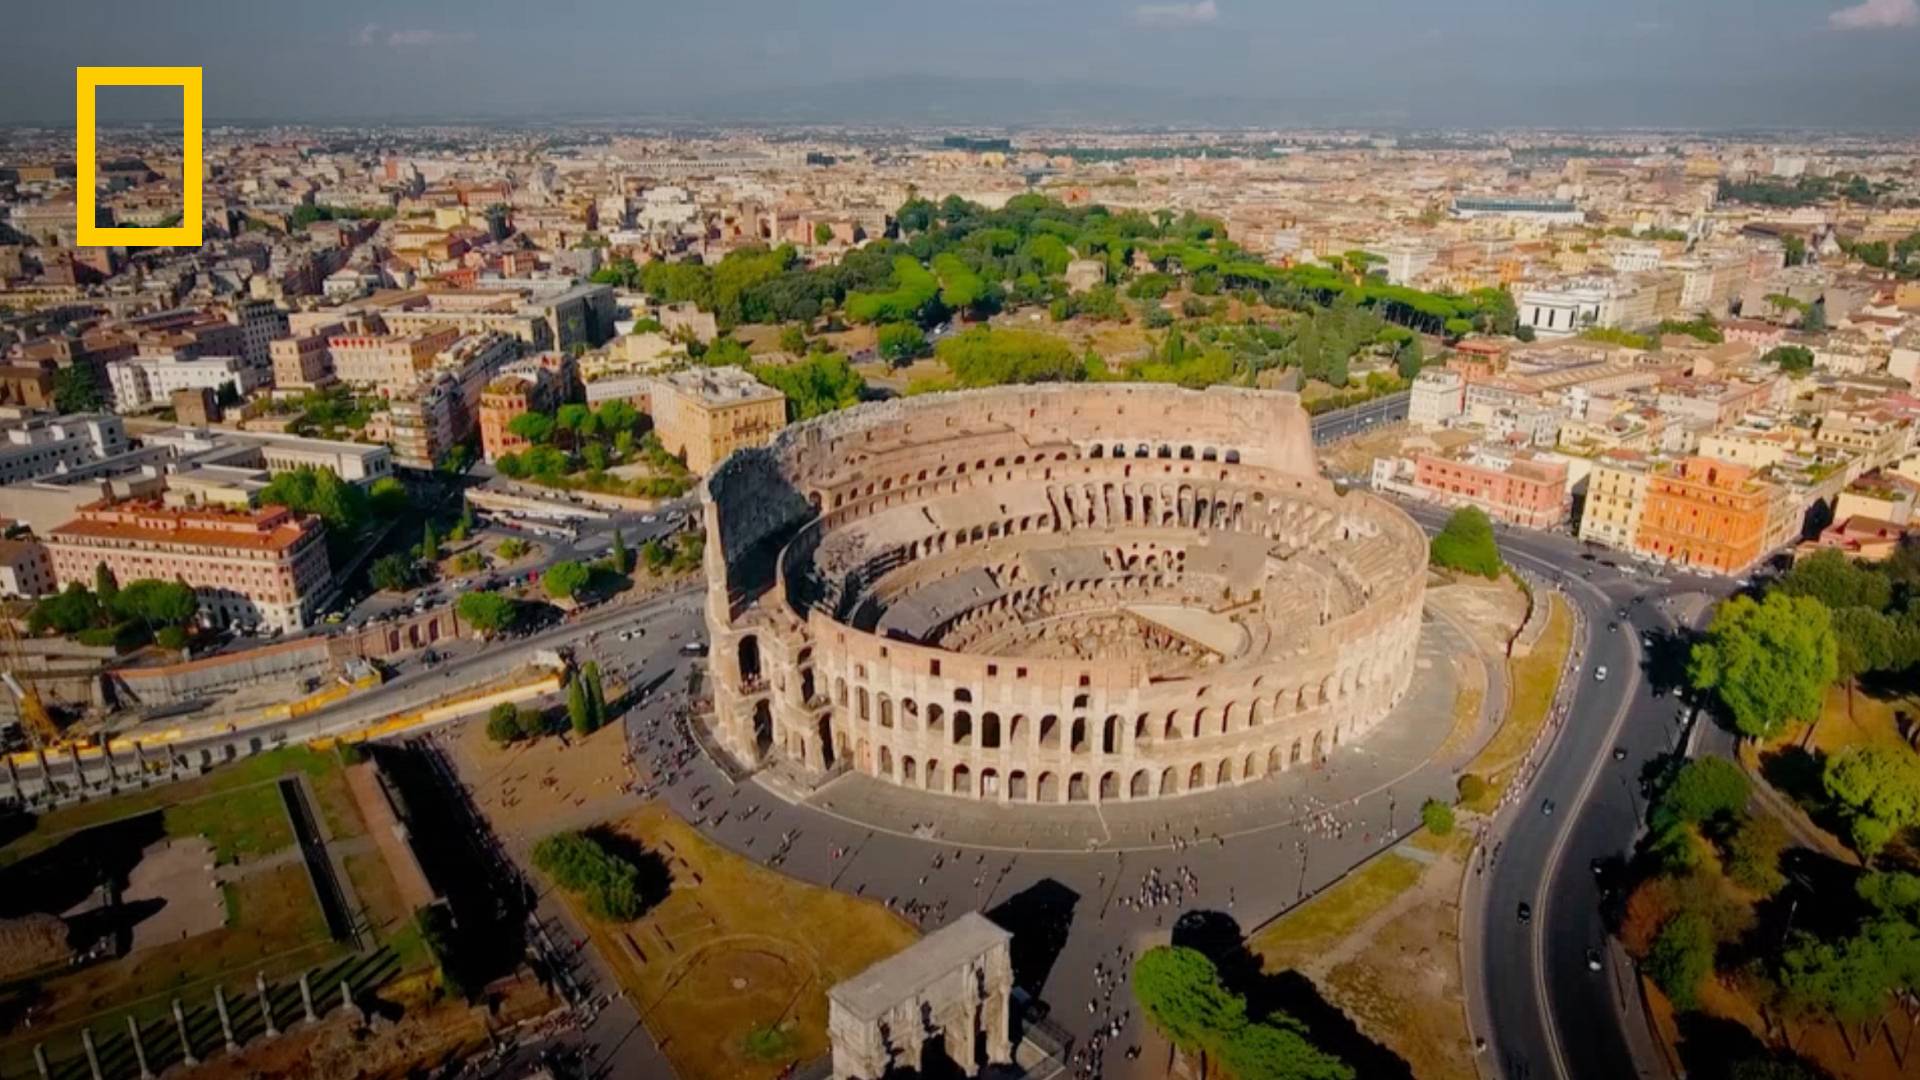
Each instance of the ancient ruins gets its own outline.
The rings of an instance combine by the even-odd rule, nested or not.
[[[745,769],[780,760],[815,781],[845,769],[932,794],[1037,804],[1165,798],[1249,781],[1321,760],[1383,719],[1408,687],[1420,626],[1427,546],[1412,519],[1380,499],[1339,491],[1316,471],[1308,416],[1291,393],[1128,384],[1030,386],[929,395],[863,406],[788,428],[770,447],[737,453],[709,479],[706,519],[716,743]]]

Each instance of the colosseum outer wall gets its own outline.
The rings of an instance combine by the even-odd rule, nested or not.
[[[861,407],[789,429],[771,447],[734,456],[709,480],[707,518],[717,742],[749,767],[779,756],[818,776],[842,767],[939,794],[1047,803],[1161,797],[1252,780],[1322,759],[1383,720],[1409,684],[1419,632],[1426,548],[1418,527],[1395,508],[1362,494],[1339,494],[1315,471],[1308,418],[1291,394],[1100,383],[941,394]],[[1106,534],[1190,545],[1196,552],[1271,546],[1281,581],[1319,583],[1311,590],[1221,587],[1215,620],[1271,627],[1286,647],[1174,678],[1138,660],[974,655],[849,623],[856,599],[923,572],[931,580],[976,572],[972,562],[1046,543],[1104,550]],[[1133,570],[1011,591],[1066,608],[1128,612],[1130,595],[1217,585],[1213,578]]]

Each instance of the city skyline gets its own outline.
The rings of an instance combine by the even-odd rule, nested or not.
[[[999,126],[1066,124],[1268,126],[1782,128],[1911,129],[1920,88],[1920,5],[1914,0],[1768,0],[1746,5],[1714,0],[1678,12],[1648,0],[1612,5],[1467,0],[1439,19],[1428,6],[1390,0],[1332,11],[1237,0],[1161,3],[1084,0],[1038,5],[986,0],[958,15],[923,3],[890,9],[844,0],[793,8],[757,0],[735,0],[689,7],[588,2],[560,15],[518,5],[339,4],[320,9],[238,4],[140,5],[120,3],[38,8],[9,20],[19,59],[0,75],[0,123],[69,124],[71,68],[98,64],[201,65],[207,70],[207,118],[244,121],[614,118],[647,121],[858,123]]]

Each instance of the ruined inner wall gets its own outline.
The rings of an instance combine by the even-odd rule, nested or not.
[[[1378,723],[1406,688],[1418,640],[1425,540],[1405,514],[1365,495],[1339,495],[1314,469],[1308,417],[1289,393],[1103,384],[1014,388],[928,396],[862,407],[791,428],[766,449],[734,456],[708,483],[710,602],[718,742],[745,763],[782,755],[815,770],[843,766],[937,793],[1044,802],[1156,797],[1249,780],[1315,760]],[[907,625],[946,626],[963,616],[1045,632],[1104,634],[1142,613],[1128,601],[1197,595],[1200,584],[1219,593],[1200,622],[1146,625],[1143,636],[1205,660],[1170,678],[1139,658],[986,656],[953,651]],[[919,621],[885,616],[891,603],[923,605]]]

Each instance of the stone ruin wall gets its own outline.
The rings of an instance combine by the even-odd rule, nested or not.
[[[821,773],[836,765],[933,793],[1043,803],[1162,797],[1248,781],[1318,761],[1380,722],[1405,691],[1412,674],[1424,590],[1425,538],[1404,513],[1367,495],[1337,493],[1313,466],[1309,418],[1291,393],[1122,385],[1027,387],[934,395],[864,406],[790,428],[769,448],[731,458],[708,484],[709,575],[717,740],[746,765],[780,755]],[[816,550],[831,536],[879,512],[935,497],[1083,486],[1096,499],[1124,484],[1128,491],[1163,491],[1160,527],[1250,529],[1306,546],[1366,584],[1359,602],[1289,654],[1254,664],[1225,665],[1191,677],[1155,680],[1142,664],[974,656],[865,632],[839,621],[821,595]],[[1084,522],[1012,516],[989,536],[1101,526],[1091,506]],[[954,550],[943,537],[926,538],[903,558],[931,558]],[[1365,538],[1375,545],[1366,567],[1349,565],[1346,544]]]

